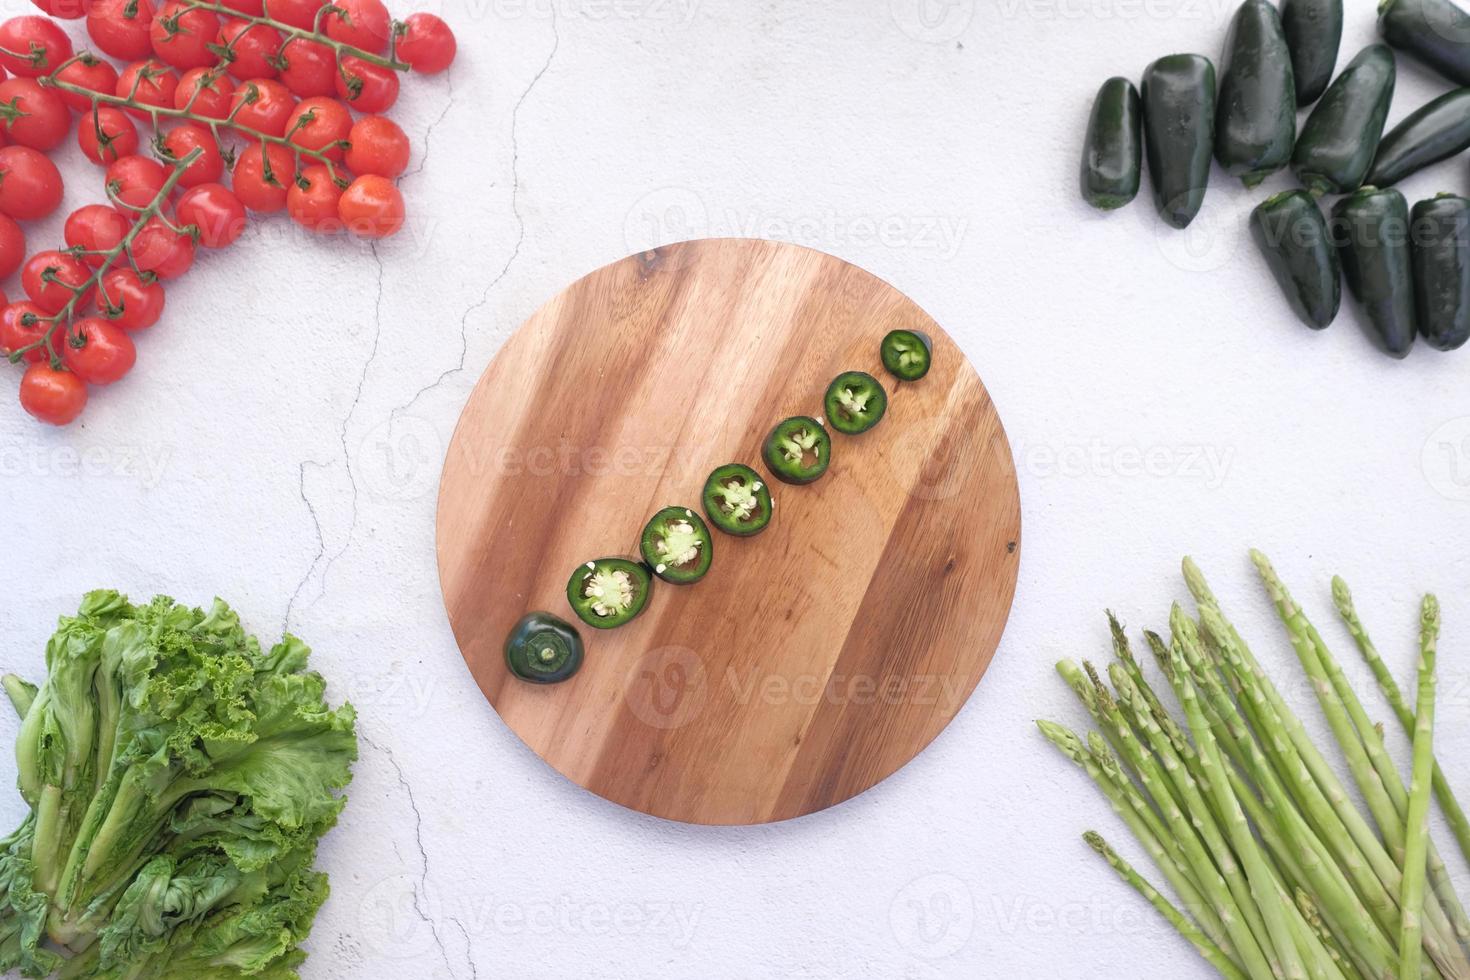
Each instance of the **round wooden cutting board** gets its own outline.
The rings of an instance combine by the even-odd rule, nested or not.
[[[493,707],[526,744],[565,776],[607,799],[656,816],[702,824],[750,824],[796,817],[846,800],[886,778],[922,750],[962,707],[992,659],[1012,603],[1019,559],[1020,515],[1015,469],[1001,422],[976,372],[944,331],[905,296],[870,274],[829,255],[787,244],[724,239],[692,241],[625,258],[574,283],[529,319],[495,357],[471,395],[446,456],[437,511],[438,562],[449,619],[466,662]],[[763,533],[743,540],[715,531],[712,570],[693,586],[656,583],[644,615],[618,630],[594,630],[575,619],[564,593],[571,570],[591,558],[635,554],[642,525],[663,505],[698,507],[704,479],[715,466],[739,460],[766,474],[759,448],[774,422],[794,414],[819,415],[829,379],[847,369],[865,370],[882,380],[891,400],[883,422],[859,437],[833,433],[832,464],[819,482],[799,488],[772,481],[774,519]],[[510,676],[503,661],[503,641],[517,619],[530,610],[547,610],[577,625],[586,646],[586,666],[567,683],[537,687]],[[923,331],[933,340],[933,369],[919,383],[899,384],[880,366],[879,341],[896,326]]]

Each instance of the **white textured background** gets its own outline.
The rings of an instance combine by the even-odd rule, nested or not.
[[[19,370],[0,371],[1,659],[34,678],[54,619],[99,585],[201,603],[221,594],[267,639],[288,626],[316,647],[316,665],[360,708],[363,754],[342,826],[323,845],[334,888],[312,938],[308,978],[1088,978],[1205,976],[1193,956],[1079,841],[1094,826],[1139,854],[1090,785],[1034,733],[1034,716],[1084,722],[1050,665],[1060,656],[1105,658],[1104,605],[1135,626],[1164,626],[1181,554],[1196,554],[1256,646],[1288,681],[1294,664],[1244,558],[1248,545],[1264,547],[1360,677],[1327,599],[1329,574],[1347,575],[1399,676],[1409,676],[1418,590],[1435,588],[1445,602],[1443,760],[1470,794],[1470,355],[1416,350],[1406,364],[1376,354],[1349,309],[1321,336],[1296,324],[1244,234],[1247,211],[1284,177],[1250,196],[1220,176],[1191,234],[1167,231],[1144,198],[1112,217],[1089,212],[1074,190],[1079,142],[1096,85],[1173,50],[1218,53],[1232,5],[1220,0],[921,0],[813,4],[719,0],[447,0],[462,52],[449,76],[406,80],[396,115],[415,139],[408,232],[372,251],[344,241],[301,241],[282,217],[260,223],[231,253],[207,256],[171,294],[165,320],[142,340],[138,368],[65,432],[38,428],[13,405]],[[977,365],[1007,422],[1021,472],[1025,535],[1019,598],[995,664],[971,703],[928,751],[895,777],[847,805],[785,825],[735,830],[690,829],[624,811],[567,783],[526,750],[485,704],[459,659],[439,601],[433,546],[434,495],[441,456],[470,385],[516,324],[572,279],[631,250],[705,233],[785,238],[832,252],[893,281],[943,323]],[[1403,61],[1394,121],[1445,86]],[[100,198],[100,178],[70,149],[66,209]],[[1412,181],[1411,196],[1468,188],[1463,159]],[[1343,60],[1373,36],[1368,4],[1353,2]],[[1316,721],[1304,687],[1293,698]]]

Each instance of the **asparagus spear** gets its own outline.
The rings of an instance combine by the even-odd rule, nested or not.
[[[1310,640],[1311,652],[1297,648],[1330,723],[1343,747],[1357,783],[1373,810],[1392,857],[1401,868],[1404,864],[1405,824],[1409,795],[1402,778],[1387,751],[1380,728],[1373,724],[1338,662],[1315,627],[1307,619],[1264,557],[1253,551],[1253,556],[1288,630],[1301,630],[1305,640]],[[1459,941],[1470,939],[1470,919],[1459,899],[1444,863],[1431,838],[1428,857],[1428,877]],[[1375,808],[1374,792],[1381,789],[1387,798]],[[1376,780],[1361,771],[1369,766]]]
[[[1332,845],[1377,919],[1394,937],[1399,934],[1401,920],[1396,902],[1402,883],[1402,871],[1349,798],[1344,787],[1237,632],[1225,619],[1197,566],[1187,557],[1184,563],[1185,579],[1200,605],[1201,615],[1216,642],[1233,653],[1231,675],[1257,695],[1252,710],[1273,716],[1285,736],[1285,743],[1275,740],[1272,748],[1286,749],[1287,765],[1304,765],[1309,778],[1295,788],[1309,795],[1305,802],[1324,795],[1336,817],[1334,822],[1316,824],[1325,841]],[[1453,928],[1438,901],[1431,897],[1425,904],[1424,945],[1448,980],[1470,979],[1470,962],[1454,938]],[[1365,860],[1379,882],[1376,886],[1361,875],[1361,863]]]
[[[1382,692],[1391,705],[1405,732],[1412,737],[1416,721],[1414,711],[1405,701],[1397,683],[1383,661],[1362,624],[1355,609],[1350,590],[1342,578],[1334,577],[1332,585],[1335,606],[1357,644],[1363,658],[1373,673]],[[1441,808],[1466,860],[1470,862],[1470,821],[1452,789],[1441,767],[1436,762],[1433,777],[1433,788]]]
[[[1436,676],[1436,647],[1439,628],[1439,606],[1434,596],[1425,596],[1421,617],[1421,644],[1418,674],[1418,695],[1417,718],[1414,731],[1413,762],[1407,822],[1407,835],[1401,905],[1403,922],[1400,943],[1400,980],[1417,980],[1422,949],[1422,916],[1426,900],[1425,893],[1429,806],[1433,761],[1433,741]]]
[[[1155,907],[1174,927],[1226,980],[1250,980],[1217,946],[1171,904],[1108,845],[1099,834],[1089,831],[1083,836],[1087,843],[1104,858],[1119,876]]]
[[[1223,758],[1202,709],[1180,646],[1176,643],[1172,653],[1176,691],[1183,705],[1189,726],[1194,735],[1199,758],[1236,853],[1240,855],[1253,896],[1264,920],[1277,956],[1272,967],[1286,980],[1305,980],[1306,969],[1290,927],[1289,908],[1281,902],[1270,880],[1270,871],[1238,801],[1231,790],[1225,774]]]

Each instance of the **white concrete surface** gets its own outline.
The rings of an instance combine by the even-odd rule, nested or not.
[[[1395,668],[1408,675],[1419,590],[1437,589],[1445,603],[1443,759],[1470,793],[1470,397],[1470,357],[1422,350],[1395,364],[1370,348],[1349,309],[1320,336],[1296,324],[1244,234],[1247,210],[1284,177],[1249,195],[1219,175],[1194,233],[1168,232],[1144,200],[1111,217],[1089,212],[1074,190],[1079,141],[1095,86],[1174,50],[1218,54],[1232,5],[1223,0],[885,0],[824,4],[703,0],[446,0],[462,53],[448,77],[407,80],[396,115],[414,137],[410,232],[371,251],[343,241],[302,241],[275,218],[171,290],[165,321],[142,340],[139,367],[66,432],[38,428],[13,405],[19,371],[0,371],[0,510],[8,523],[0,571],[3,664],[35,677],[53,621],[91,587],[230,601],[266,637],[288,626],[315,646],[317,666],[360,708],[363,753],[344,820],[323,847],[334,890],[311,939],[307,978],[701,978],[1167,978],[1208,973],[1079,841],[1093,826],[1140,856],[1089,784],[1034,733],[1032,718],[1084,719],[1050,666],[1060,656],[1106,656],[1105,605],[1136,627],[1164,625],[1182,554],[1196,554],[1266,658],[1293,678],[1290,654],[1251,575],[1244,549],[1265,547],[1330,637],[1352,658],[1328,606],[1328,576],[1348,575]],[[859,263],[907,291],[953,332],[994,394],[1017,450],[1026,520],[1022,580],[1011,623],[989,676],[953,726],[903,772],[847,805],[790,824],[743,830],[692,830],[624,811],[564,781],[524,748],[485,704],[459,659],[438,597],[433,546],[434,495],[442,452],[471,384],[516,324],[571,279],[637,248],[705,233],[791,238]],[[1403,60],[1394,120],[1445,86]],[[96,173],[71,154],[66,209],[100,197]],[[1413,180],[1412,193],[1467,189],[1463,160]],[[1368,4],[1353,4],[1343,60],[1373,36]],[[1305,687],[1293,695],[1315,722]]]

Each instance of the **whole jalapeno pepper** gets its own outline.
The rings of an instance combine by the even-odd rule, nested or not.
[[[1208,58],[1195,54],[1173,54],[1149,64],[1142,78],[1141,97],[1144,111],[1145,153],[1156,208],[1167,223],[1176,228],[1184,228],[1193,220],[1202,205],[1208,182],[1215,136],[1216,88],[1215,68]]]
[[[1315,199],[1305,191],[1295,190],[1275,195],[1254,209],[1250,221],[1253,238],[1264,256],[1275,279],[1300,319],[1313,329],[1323,329],[1333,321],[1339,309],[1341,292],[1339,263],[1325,219]]]
[[[1351,192],[1361,186],[1375,158],[1395,87],[1396,69],[1393,53],[1385,44],[1375,44],[1361,51],[1339,75],[1310,114],[1295,147],[1292,163],[1294,172],[1303,185],[1314,194]]]
[[[1470,86],[1470,15],[1450,0],[1383,0],[1379,7],[1379,30],[1389,45],[1412,54],[1447,78],[1460,85]]]
[[[1130,203],[1139,191],[1141,177],[1142,139],[1140,94],[1130,79],[1115,77],[1104,82],[1096,96],[1090,116],[1081,169],[1081,188],[1084,199],[1094,207],[1104,210],[1116,209]]]
[[[1384,136],[1380,142],[1373,165],[1365,179],[1366,183],[1379,187],[1390,186],[1425,167],[1455,155],[1470,147],[1470,88],[1460,88],[1438,97],[1410,114]]]
[[[1417,320],[1420,334],[1430,346],[1440,350],[1455,350],[1470,340],[1470,200],[1454,194],[1440,194],[1434,198],[1416,203],[1411,212],[1411,249]]]
[[[1416,318],[1409,242],[1409,216],[1406,200],[1397,190],[1366,187],[1338,201],[1333,210],[1333,232],[1347,286],[1366,312],[1371,328],[1370,336],[1381,349],[1397,358],[1405,357],[1412,346],[1416,332]]]
[[[1297,105],[1303,107],[1310,105],[1322,96],[1331,81],[1338,56],[1343,29],[1343,0],[1281,0],[1280,16],[1292,63]]]
[[[1240,178],[1246,187],[1253,187],[1290,162],[1296,135],[1296,108],[1295,85],[1289,51],[1278,10],[1267,0],[1245,0],[1232,21],[1221,64],[1215,138],[1215,157],[1229,174]]]

